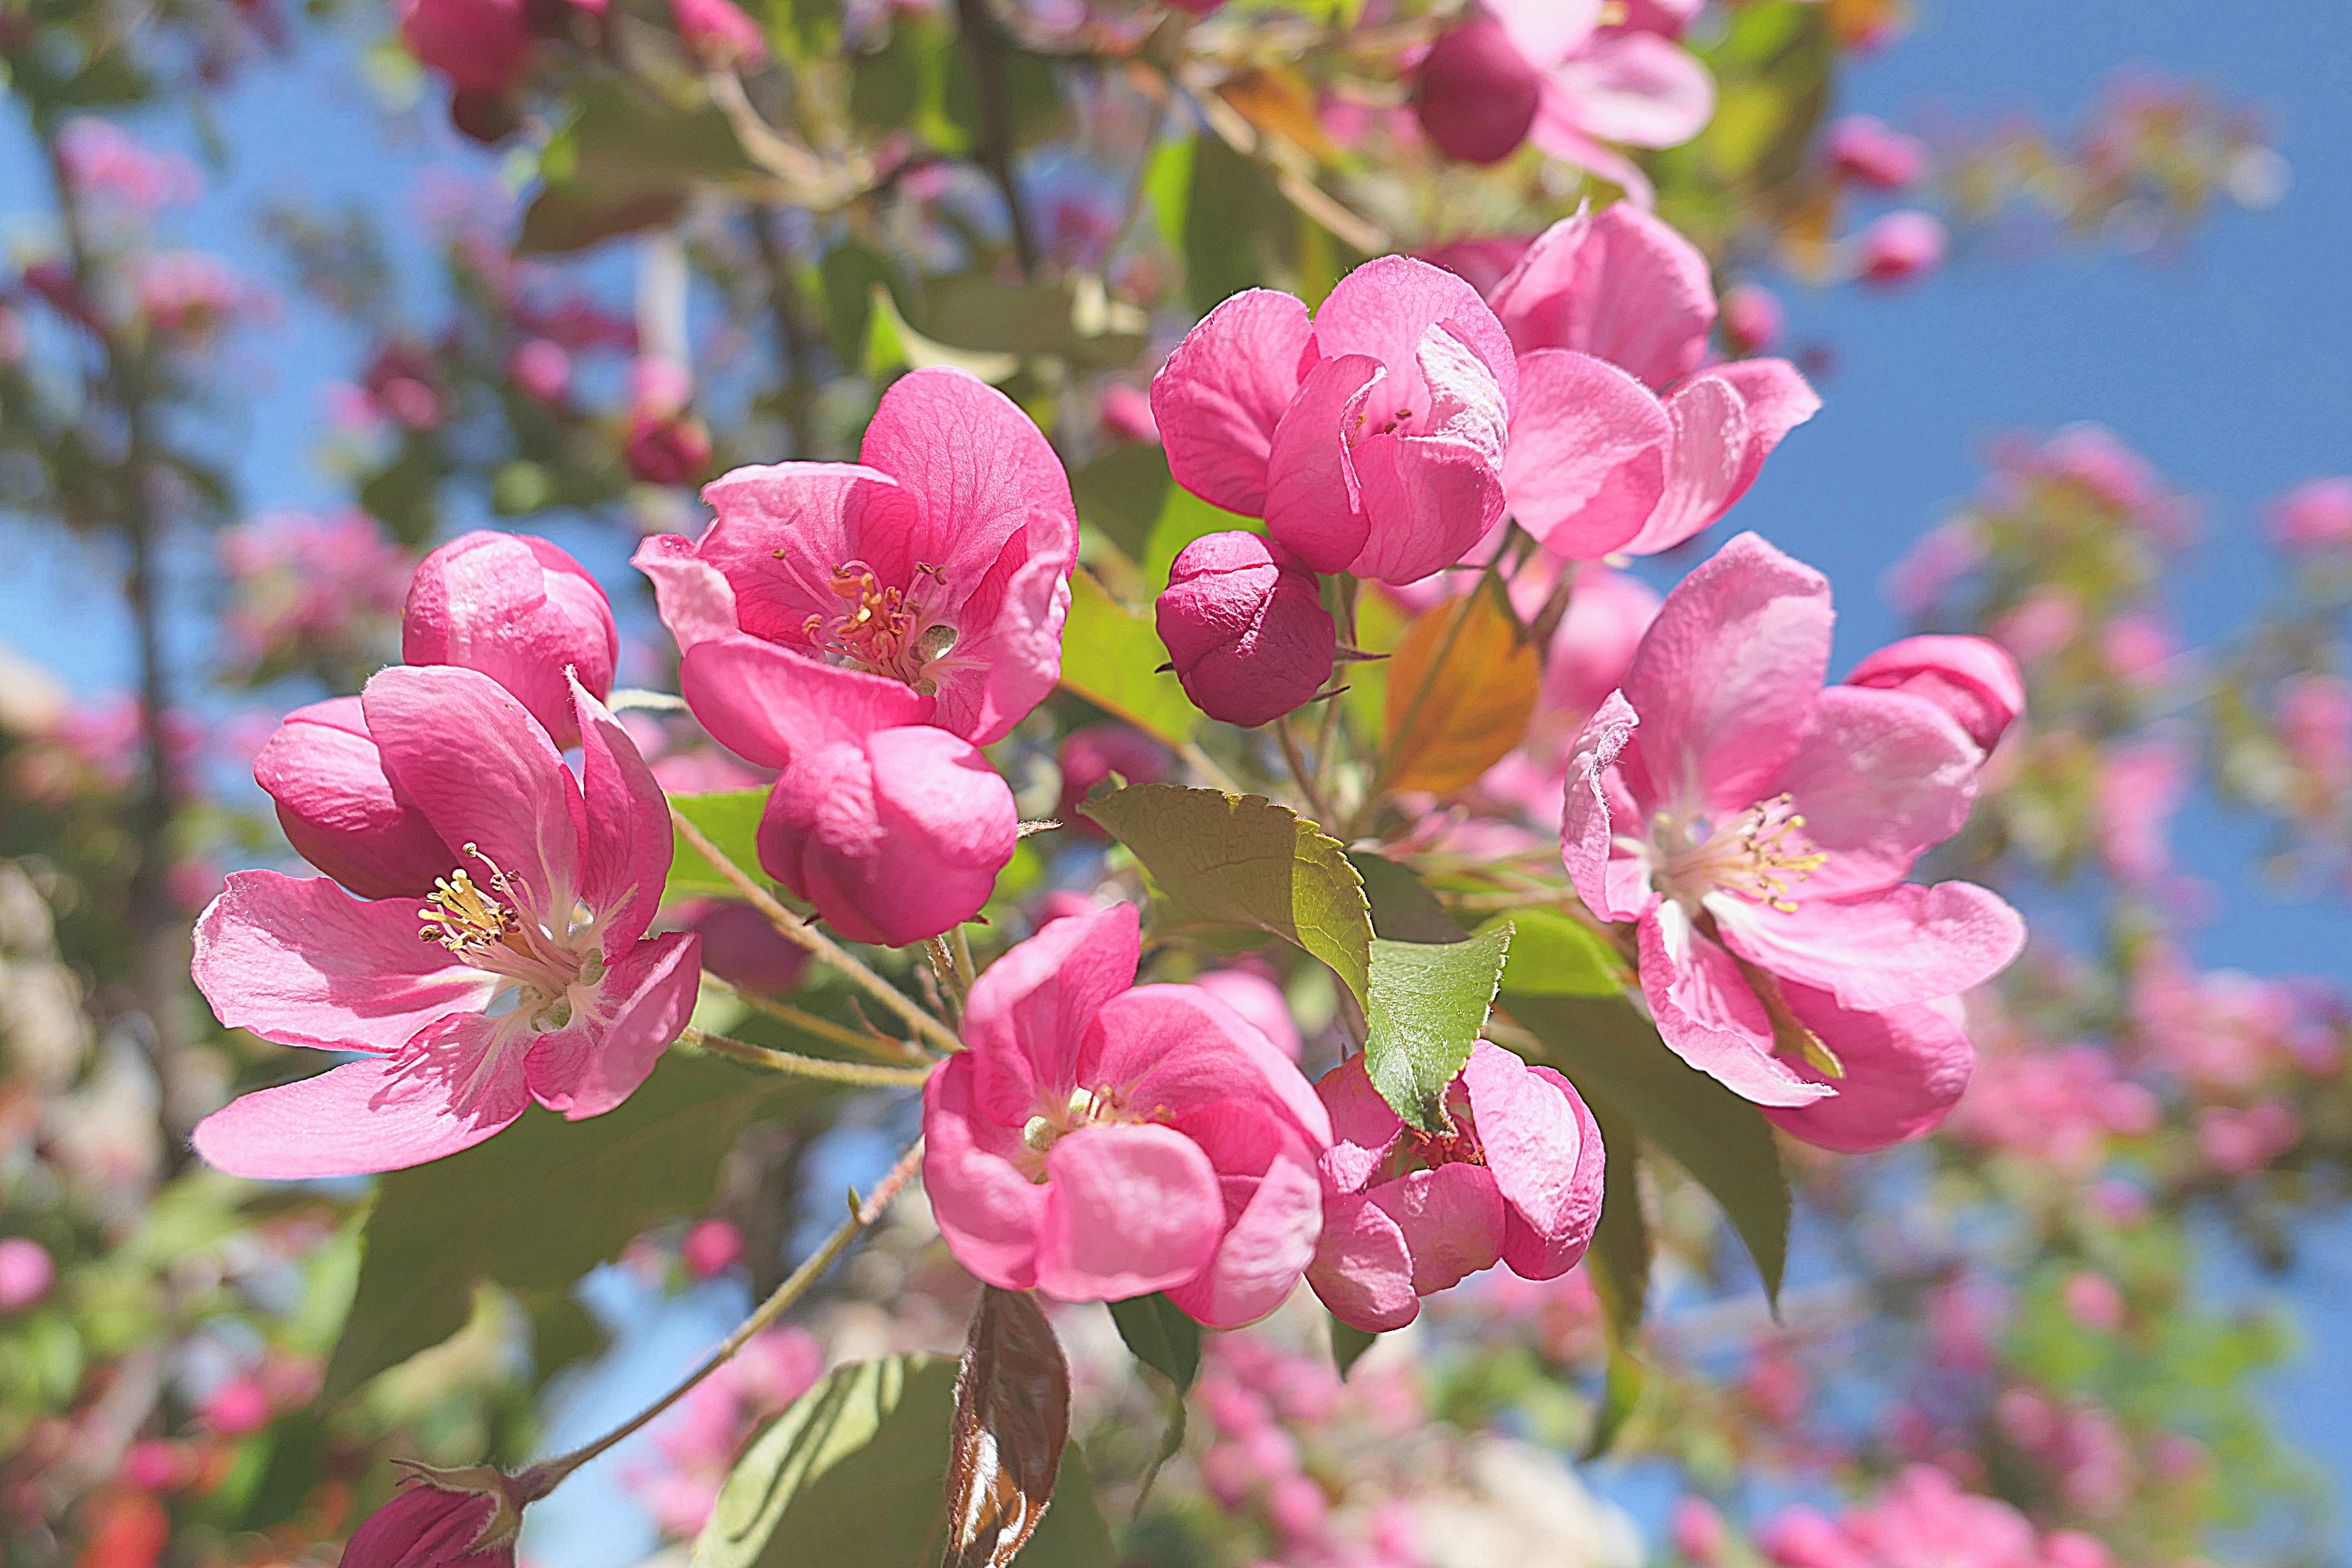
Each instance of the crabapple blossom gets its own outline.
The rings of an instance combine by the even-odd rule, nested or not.
[[[344,1547],[341,1568],[513,1568],[521,1511],[528,1500],[517,1480],[486,1466],[443,1472],[412,1465],[394,1497],[359,1526]]]
[[[1894,130],[1879,118],[1864,113],[1843,116],[1829,128],[1823,141],[1824,159],[1836,177],[1878,191],[1899,191],[1917,183],[1926,169],[1927,147],[1918,138]]]
[[[566,672],[599,703],[610,696],[620,640],[607,596],[588,570],[558,545],[533,536],[478,529],[450,541],[425,556],[412,579],[402,620],[403,658],[410,665],[454,664],[486,674],[515,696],[560,748],[580,743]]]
[[[1336,629],[1313,573],[1285,546],[1245,530],[1208,535],[1187,545],[1171,564],[1170,581],[1154,604],[1157,628],[1186,694],[1208,716],[1245,727],[1265,724],[1308,702],[1330,677],[1337,651]]]
[[[1786,329],[1785,310],[1777,296],[1768,289],[1751,283],[1738,283],[1724,290],[1720,304],[1720,319],[1726,339],[1736,354],[1742,357],[1767,352],[1779,343]]]
[[[691,1012],[699,968],[698,938],[686,933],[646,937],[673,852],[665,800],[625,731],[583,686],[572,685],[585,758],[578,779],[519,700],[478,671],[436,666],[387,669],[370,680],[359,706],[384,779],[451,852],[431,891],[355,901],[327,878],[299,880],[270,872],[238,872],[197,923],[193,975],[223,1022],[278,1042],[361,1055],[312,1078],[247,1094],[197,1124],[193,1142],[208,1163],[234,1174],[282,1180],[404,1168],[471,1146],[514,1122],[533,1100],[574,1120],[613,1109],[642,1082]],[[320,831],[362,839],[383,830],[363,811]]]
[[[923,1180],[943,1237],[959,1261],[989,1284],[1074,1301],[1117,1300],[1160,1291],[1205,1325],[1230,1328],[1263,1316],[1287,1297],[1314,1255],[1324,1212],[1315,1161],[1330,1142],[1330,1120],[1311,1087],[1272,1042],[1224,1003],[1195,986],[1133,985],[1141,946],[1136,909],[1126,904],[1055,921],[983,970],[971,993],[961,1027],[968,1049],[950,1058],[925,1084]]]
[[[1642,988],[1667,1045],[1808,1140],[1844,1151],[1880,1146],[1932,1127],[1959,1095],[1972,1055],[1954,997],[1999,973],[2022,946],[2022,923],[1995,894],[1963,882],[1924,886],[1902,881],[1920,853],[1958,830],[1972,802],[1983,753],[1940,706],[1906,692],[1823,685],[1832,621],[1827,579],[1746,533],[1692,572],[1670,595],[1639,646],[1624,681],[1574,743],[1563,823],[1563,858],[1580,896],[1599,918],[1634,925]]]
[[[423,810],[394,784],[369,729],[361,698],[343,696],[293,709],[255,756],[255,779],[271,797],[287,840],[304,859],[362,898],[425,897],[458,860]]]
[[[1335,1317],[1368,1333],[1399,1328],[1418,1316],[1419,1301],[1501,1261],[1522,1278],[1545,1281],[1567,1272],[1583,1255],[1600,1215],[1604,1153],[1599,1126],[1575,1089],[1553,1069],[1528,1064],[1506,1050],[1480,1040],[1445,1097],[1449,1131],[1433,1136],[1406,1126],[1371,1083],[1360,1053],[1327,1073],[1315,1087],[1332,1124],[1331,1144],[1319,1161],[1326,1186],[1324,1232],[1307,1278]]]
[[[528,65],[531,46],[521,0],[401,0],[396,8],[402,40],[421,64],[443,75],[458,91],[495,95],[506,93]]]
[[[56,1265],[50,1252],[37,1241],[23,1237],[0,1238],[0,1315],[13,1314],[37,1304],[47,1296],[56,1278]]]
[[[1867,225],[1854,241],[1856,276],[1864,282],[1882,287],[1915,281],[1941,267],[1949,246],[1946,226],[1930,214],[1906,209],[1883,214]]]
[[[1868,654],[1848,674],[1848,685],[1901,691],[1924,698],[1945,711],[1983,752],[1990,753],[2026,704],[2022,678],[2008,653],[1989,640],[1971,636],[1926,635],[1906,639]]]
[[[623,455],[632,476],[647,484],[667,486],[689,483],[707,470],[712,450],[708,430],[690,410],[692,383],[684,368],[649,354],[637,359],[632,371],[632,398],[625,418]]]
[[[1257,1028],[1291,1061],[1297,1061],[1303,1053],[1303,1041],[1282,989],[1267,976],[1249,967],[1227,967],[1202,971],[1192,983],[1214,996]]]
[[[2111,1568],[2106,1550],[2090,1537],[2064,1530],[2042,1535],[2023,1514],[2000,1500],[1964,1493],[1947,1471],[1924,1464],[1903,1469],[1872,1501],[1851,1508],[1833,1521],[1803,1505],[1786,1510],[1761,1534],[1758,1543],[1779,1568],[1832,1568],[1961,1563],[2016,1568]]]
[[[758,25],[730,0],[672,0],[673,23],[688,50],[706,68],[741,71],[756,68],[767,58],[767,40]]]
[[[1493,163],[1511,155],[1525,142],[1542,101],[1543,73],[1515,43],[1503,24],[1488,16],[1475,16],[1440,35],[1422,60],[1414,82],[1414,104],[1423,133],[1447,156],[1466,162]]]
[[[1055,686],[1078,532],[1065,471],[1041,434],[1009,399],[961,371],[927,368],[900,378],[886,393],[866,434],[858,464],[802,462],[733,470],[703,490],[717,517],[697,542],[667,535],[648,541],[635,562],[655,580],[664,619],[682,648],[734,632],[901,684],[919,695],[919,716],[980,746],[1000,739]],[[714,728],[716,738],[743,753],[727,732]]]
[[[1392,255],[1366,263],[1343,278],[1311,318],[1302,300],[1273,290],[1251,289],[1228,298],[1191,331],[1153,380],[1152,407],[1176,483],[1216,506],[1266,520],[1271,536],[1317,571],[1345,571],[1393,583],[1411,583],[1456,561],[1503,514],[1502,458],[1518,381],[1514,354],[1499,322],[1465,280],[1426,262]]]
[[[2282,549],[2300,553],[2352,544],[2352,477],[2336,476],[2311,480],[2273,503],[2270,514],[2270,537]]]
[[[1168,777],[1174,760],[1166,747],[1140,730],[1120,722],[1083,726],[1066,736],[1056,754],[1062,780],[1057,814],[1066,828],[1100,838],[1102,831],[1077,811],[1080,803],[1115,774],[1132,786],[1160,782]]]

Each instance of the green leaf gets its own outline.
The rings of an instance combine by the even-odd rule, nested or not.
[[[1416,873],[1375,851],[1351,851],[1348,858],[1360,876],[1370,906],[1375,936],[1391,941],[1427,944],[1453,944],[1468,940],[1468,936]]]
[[[1596,1092],[1586,1095],[1606,1147],[1602,1207],[1585,1263],[1601,1307],[1610,1352],[1602,1397],[1583,1457],[1589,1461],[1610,1448],[1637,1404],[1646,1375],[1638,1354],[1654,1248],[1643,1207],[1639,1177],[1640,1143],[1636,1130],[1615,1106]]]
[[[1461,1070],[1487,1019],[1511,942],[1512,928],[1507,923],[1457,942],[1433,945],[1375,939],[1370,946],[1366,1070],[1374,1087],[1404,1121],[1432,1134],[1446,1133],[1453,1124],[1443,1103],[1447,1090]]]
[[[1152,622],[1117,604],[1088,570],[1081,568],[1071,574],[1072,599],[1065,632],[1060,679],[1063,685],[1171,745],[1181,747],[1191,739],[1201,718],[1173,674],[1159,673],[1168,655]]]
[[[1379,1334],[1354,1327],[1330,1316],[1329,1325],[1333,1359],[1343,1382],[1359,1360],[1378,1340]]]
[[[1164,449],[1154,443],[1131,443],[1114,447],[1072,473],[1071,486],[1080,519],[1101,531],[1132,562],[1145,559],[1153,529],[1162,514],[1171,485]],[[1153,591],[1165,581],[1164,576],[1146,581]]]
[[[1225,511],[1171,483],[1166,491],[1162,507],[1139,561],[1146,581],[1156,588],[1166,584],[1175,558],[1190,542],[1211,534],[1239,530],[1264,534],[1265,527],[1264,520]]]
[[[608,237],[671,222],[684,208],[698,184],[737,183],[759,176],[725,113],[711,103],[684,112],[643,88],[609,77],[592,82],[575,95],[572,117],[551,140],[540,161],[544,183],[526,212],[516,249],[524,255],[576,251]]]
[[[755,789],[670,798],[670,803],[705,835],[720,852],[756,878],[760,876],[756,838],[768,791]],[[672,862],[664,892],[665,898],[710,894],[740,898],[740,891],[680,834],[675,837]]]
[[[1097,368],[1129,364],[1141,351],[1147,318],[1133,306],[1109,298],[1099,279],[1079,276],[1051,284],[1008,283],[973,273],[930,279],[923,289],[919,309],[908,305],[903,313],[917,331],[940,344],[967,352],[1058,356]]]
[[[1203,131],[1196,137],[1183,225],[1183,245],[1188,298],[1195,309],[1204,315],[1232,295],[1254,287],[1288,287],[1296,283],[1300,219],[1265,168],[1233,149],[1213,132]]]
[[[1502,988],[1505,991],[1531,996],[1619,997],[1628,977],[1617,953],[1591,926],[1557,911],[1537,907],[1514,911],[1509,918],[1517,927]]]
[[[1666,1047],[1651,1023],[1622,1000],[1528,996],[1507,991],[1501,1003],[1511,1018],[1540,1041],[1548,1057],[1591,1099],[1604,1100],[1618,1109],[1653,1146],[1669,1155],[1716,1198],[1756,1262],[1769,1298],[1776,1303],[1786,1260],[1791,1199],[1769,1125],[1756,1106],[1684,1062]]]
[[[899,285],[896,268],[880,251],[852,238],[829,246],[817,267],[827,344],[836,361],[845,367],[861,363],[869,334],[875,291],[878,287],[887,292]]]
[[[1107,1303],[1120,1335],[1137,1359],[1169,1379],[1180,1395],[1190,1391],[1201,1366],[1201,1325],[1160,1292]]]
[[[567,1289],[596,1264],[611,1260],[651,1224],[707,1207],[715,1190],[721,1163],[745,1124],[785,1096],[823,1092],[810,1081],[757,1077],[723,1061],[671,1057],[614,1112],[574,1123],[534,1105],[515,1124],[469,1150],[381,1178],[365,1231],[365,1253],[352,1309],[328,1368],[323,1396],[339,1400],[376,1375],[463,1328],[476,1286],[487,1281],[515,1291]]]
[[[1144,181],[1155,224],[1171,253],[1183,253],[1196,145],[1192,140],[1171,140],[1162,142],[1152,153]]]
[[[1361,1002],[1370,998],[1371,921],[1360,880],[1340,844],[1288,810],[1261,798],[1166,785],[1132,787],[1087,802],[1081,810],[1133,852],[1181,915],[1208,924],[1250,927],[1292,941],[1328,964]]]
[[[919,1356],[895,1356],[838,1367],[760,1433],[736,1463],[692,1552],[693,1568],[935,1568],[945,1542],[944,1499],[954,1406],[955,1362]],[[1019,1561],[1024,1568],[1113,1568],[1118,1557],[1095,1501],[1083,1457],[1074,1447],[1065,1451],[1052,1502]]]

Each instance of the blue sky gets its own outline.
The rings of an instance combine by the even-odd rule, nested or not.
[[[1826,570],[1840,585],[1840,656],[1847,662],[1900,630],[1875,590],[1885,566],[1978,482],[1986,438],[2007,430],[2095,419],[2112,426],[2207,507],[2201,542],[2174,584],[2177,615],[2193,641],[2238,624],[2279,586],[2280,567],[2256,539],[2262,503],[2308,476],[2352,471],[2352,30],[2342,0],[2290,0],[2223,7],[2203,0],[1923,0],[1916,34],[1849,77],[1843,104],[1906,123],[1937,105],[1978,114],[2014,107],[2069,127],[2103,78],[2123,64],[2150,63],[2262,108],[2294,173],[2284,201],[2263,214],[2225,208],[2179,258],[2159,267],[2108,251],[2060,252],[2022,263],[1963,253],[1943,275],[1893,296],[1785,290],[1795,338],[1832,350],[1823,412],[1783,445],[1735,519]],[[253,70],[221,107],[236,162],[211,202],[184,216],[182,238],[269,273],[249,235],[257,207],[285,193],[324,204],[403,187],[448,147],[437,127],[413,121],[387,139],[356,48],[312,45],[290,65]],[[236,470],[252,506],[323,504],[338,495],[313,456],[323,425],[317,379],[348,372],[361,346],[347,329],[298,308],[236,362]],[[2316,903],[2290,900],[2243,875],[2260,836],[2202,803],[2182,819],[2182,858],[2220,889],[2218,915],[2190,944],[2206,962],[2347,976],[2352,912],[2340,894]],[[0,523],[0,640],[53,664],[83,692],[122,686],[131,676],[126,626],[90,556],[68,555],[53,536]],[[2308,1355],[2281,1385],[2283,1419],[2345,1477],[2352,1466],[2352,1373],[2341,1356]],[[2352,1228],[2325,1227],[2294,1292],[2315,1345],[2340,1343],[2352,1328],[2341,1276],[2352,1271]],[[0,235],[28,233],[14,194],[41,187],[14,119],[0,130]],[[648,1326],[647,1361],[682,1362],[716,1320],[705,1302],[687,1323]],[[184,612],[172,630],[184,660],[201,657],[200,618]],[[2224,1265],[2213,1276],[2217,1291],[2245,1289],[2243,1271]],[[184,583],[200,577],[201,549],[180,550]]]

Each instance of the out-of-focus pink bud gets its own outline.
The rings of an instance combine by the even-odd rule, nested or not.
[[[367,727],[359,698],[344,696],[293,710],[255,756],[255,779],[273,799],[281,826],[293,848],[313,865],[362,898],[425,897],[458,860],[415,802],[394,790]]]
[[[1903,190],[1916,183],[1925,172],[1927,149],[1918,138],[1895,130],[1874,115],[1854,114],[1841,118],[1830,128],[1823,143],[1825,161],[1833,175],[1882,192]]]
[[[579,737],[565,674],[570,668],[589,693],[602,701],[612,692],[619,638],[608,600],[592,575],[559,546],[532,536],[480,530],[462,536],[429,553],[415,573],[403,615],[403,655],[409,664],[456,664],[488,675],[519,699],[560,747],[576,744]]]
[[[129,1446],[116,1474],[125,1485],[150,1493],[174,1490],[194,1479],[198,1461],[184,1444],[161,1439],[144,1439]]]
[[[1880,287],[1891,287],[1913,281],[1937,270],[1946,259],[1949,240],[1944,224],[1928,213],[1906,209],[1883,214],[1864,228],[1856,243],[1858,278]]]
[[[397,9],[401,38],[420,63],[444,76],[457,89],[490,94],[503,94],[526,67],[531,47],[520,0],[400,0]]]
[[[258,1377],[239,1375],[223,1383],[205,1399],[199,1412],[201,1420],[221,1437],[236,1437],[267,1426],[272,1413],[269,1398]]]
[[[488,1466],[443,1471],[413,1465],[401,1490],[360,1526],[346,1544],[340,1568],[512,1568],[522,1509],[533,1494],[527,1477],[509,1477]]]
[[[511,354],[509,364],[509,376],[517,387],[536,402],[551,405],[562,402],[568,393],[572,369],[570,355],[561,345],[546,338],[533,338],[520,345]]]
[[[2275,501],[2269,516],[2272,540],[2281,549],[2298,553],[2352,545],[2352,476],[2333,476],[2312,480]]]
[[[730,1222],[715,1218],[703,1219],[689,1228],[680,1245],[680,1260],[689,1273],[698,1280],[708,1280],[730,1269],[742,1258],[746,1247],[740,1228]]]
[[[1172,759],[1167,748],[1139,729],[1126,724],[1108,723],[1082,727],[1066,737],[1059,748],[1058,762],[1063,782],[1057,815],[1066,828],[1101,837],[1101,830],[1078,812],[1078,806],[1097,788],[1116,773],[1132,786],[1160,782],[1170,775]]]
[[[740,71],[759,66],[767,58],[767,43],[757,24],[730,0],[672,0],[673,23],[688,48],[706,68]]]
[[[1017,842],[1018,816],[1009,787],[975,746],[944,729],[908,725],[814,748],[787,768],[772,791],[757,837],[761,865],[851,940],[902,946],[939,935],[980,913]]]
[[[1210,15],[1224,5],[1224,0],[1165,0],[1166,4],[1197,17]]]
[[[684,367],[654,355],[640,356],[632,368],[632,400],[625,427],[624,458],[633,476],[647,484],[683,485],[701,476],[710,464],[711,445],[706,427],[688,410],[692,391],[692,380]]]
[[[1847,678],[1851,685],[1903,691],[1924,698],[1946,712],[1988,755],[2026,704],[2023,684],[2015,661],[2001,647],[1983,638],[1959,635],[1923,635],[1896,642],[1864,657]]]
[[[1543,76],[1516,45],[1499,22],[1480,16],[1439,36],[1417,73],[1414,101],[1421,125],[1432,142],[1449,157],[1474,163],[1493,163],[1509,156],[1524,142],[1533,124],[1542,96]]]
[[[2122,1292],[2108,1276],[2085,1269],[2070,1274],[2061,1286],[2061,1300],[2070,1316],[2082,1325],[2103,1333],[2112,1333],[2123,1323],[2126,1306]]]
[[[744,989],[770,996],[783,996],[796,989],[808,960],[806,951],[783,938],[761,914],[746,904],[717,901],[689,921],[686,928],[701,936],[703,967],[721,979]]]
[[[1721,298],[1718,321],[1736,355],[1745,357],[1769,352],[1780,341],[1785,329],[1785,312],[1777,296],[1760,286],[1741,282],[1727,289]]]
[[[1335,625],[1322,604],[1315,576],[1286,549],[1255,534],[1238,530],[1207,536],[1184,548],[1171,565],[1170,583],[1156,601],[1156,625],[1187,695],[1208,716],[1245,727],[1263,725],[1313,698],[1331,675],[1337,643]]]
[[[1147,392],[1124,382],[1113,382],[1106,388],[1101,397],[1100,418],[1106,431],[1125,440],[1157,444],[1161,440]]]
[[[50,1253],[39,1243],[25,1237],[0,1238],[0,1315],[12,1314],[35,1306],[47,1295],[56,1279],[56,1267]]]
[[[1304,1044],[1283,992],[1271,979],[1251,970],[1237,967],[1208,970],[1196,977],[1193,983],[1230,1007],[1257,1029],[1293,1061],[1300,1060]]]
[[[1721,1513],[1706,1499],[1687,1494],[1678,1500],[1673,1516],[1672,1530],[1677,1552],[1697,1568],[1713,1568],[1720,1558],[1727,1532]]]

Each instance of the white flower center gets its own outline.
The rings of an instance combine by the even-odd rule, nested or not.
[[[1796,910],[1793,889],[1827,861],[1804,834],[1805,819],[1795,810],[1791,796],[1783,793],[1718,822],[1703,816],[1660,811],[1654,820],[1649,843],[1633,846],[1648,854],[1653,886],[1696,915],[1706,895],[1721,890],[1786,913]]]

